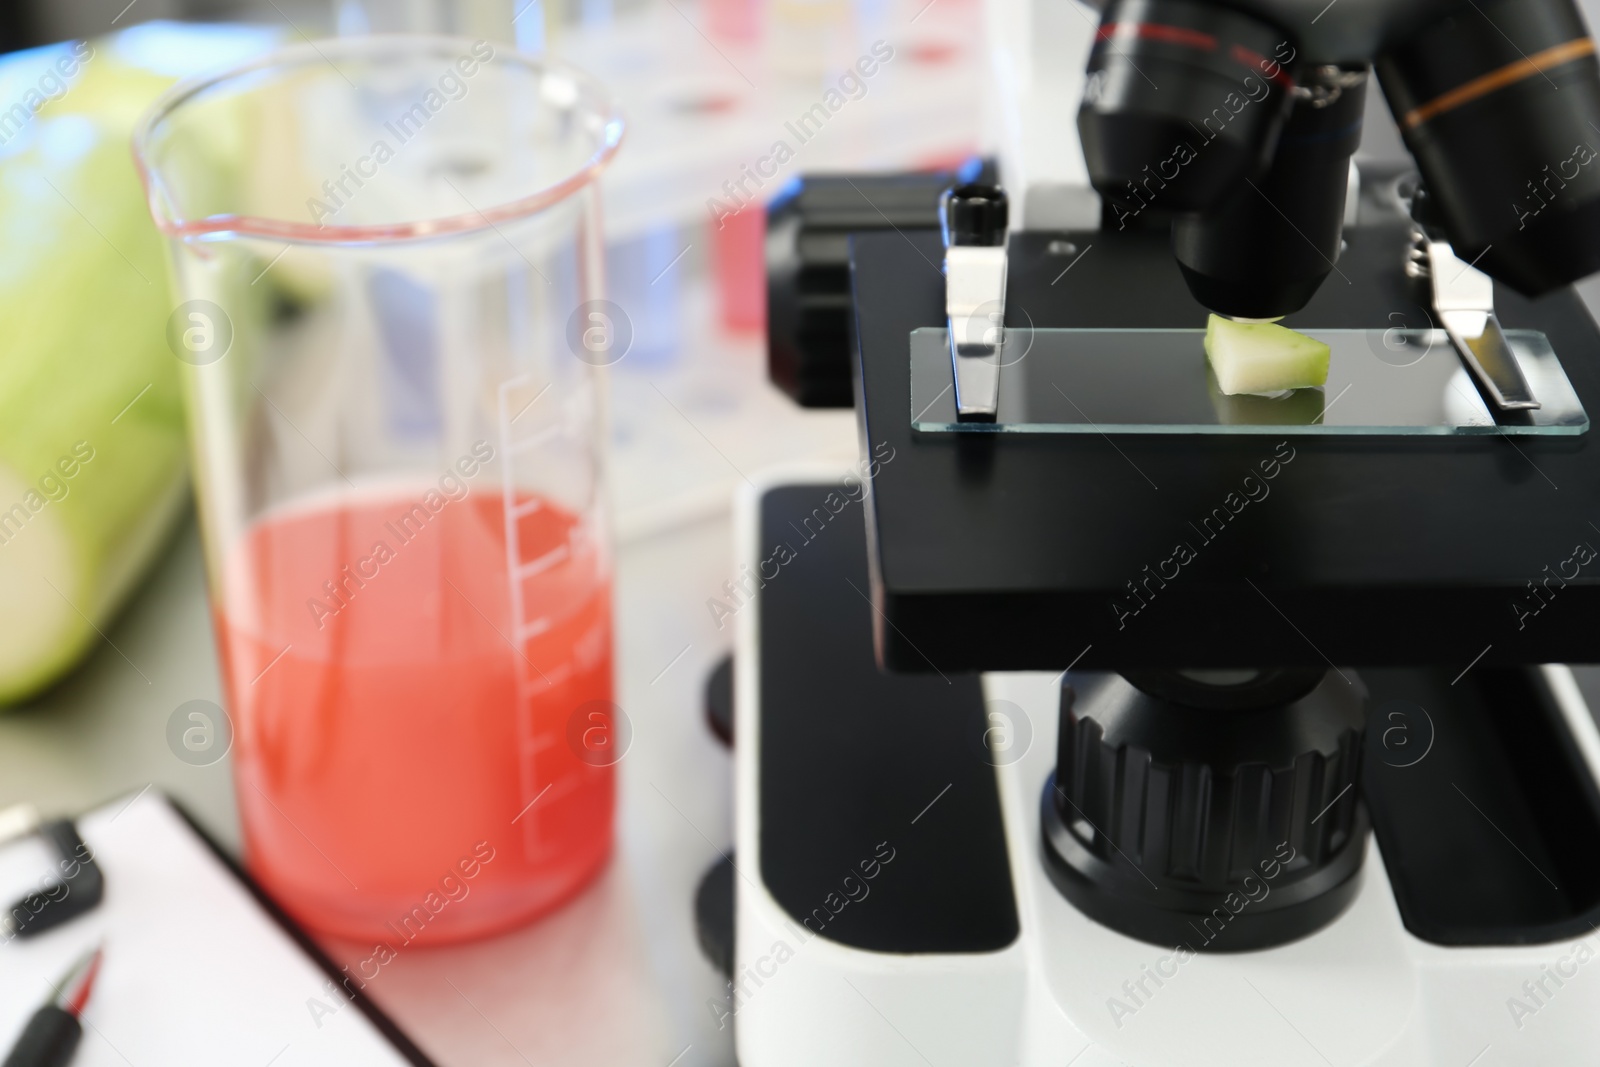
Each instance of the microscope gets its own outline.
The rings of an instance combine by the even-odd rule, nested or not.
[[[771,378],[803,405],[856,407],[862,460],[850,470],[794,469],[757,477],[737,509],[738,572],[720,612],[734,628],[735,851],[727,868],[736,911],[727,998],[709,1008],[734,1034],[742,1067],[1025,1065],[1029,1067],[1456,1067],[1596,1063],[1600,1034],[1600,735],[1567,664],[1600,661],[1600,458],[1589,453],[1590,409],[1600,411],[1600,331],[1570,286],[1600,268],[1600,72],[1592,39],[1569,0],[1105,0],[993,0],[986,14],[997,89],[995,158],[942,174],[805,176],[768,209]],[[1289,326],[1330,346],[1327,385],[1263,395],[1222,392],[1202,347],[1208,313]],[[1373,71],[1412,159],[1396,166],[1354,165]]]

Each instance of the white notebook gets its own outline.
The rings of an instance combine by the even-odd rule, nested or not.
[[[327,972],[254,897],[248,888],[162,795],[152,790],[101,808],[78,820],[78,830],[105,874],[105,897],[96,910],[31,939],[0,940],[0,1060],[4,1057],[33,1012],[51,996],[51,985],[83,954],[104,941],[103,965],[84,1016],[84,1034],[72,1067],[217,1067],[306,1067],[310,1065],[424,1065],[429,1062],[379,1015],[369,1019],[361,1005],[339,995]],[[9,906],[51,869],[51,855],[36,837],[0,847],[0,907]]]

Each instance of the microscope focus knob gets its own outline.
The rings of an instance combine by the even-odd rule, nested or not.
[[[805,407],[850,407],[853,402],[851,343],[854,319],[850,272],[850,241],[852,234],[879,231],[907,233],[941,226],[941,196],[951,185],[974,181],[992,166],[974,159],[956,171],[873,174],[805,175],[787,185],[766,209],[766,238],[768,374],[772,382]]]
[[[1008,203],[1006,195],[997,185],[970,183],[951,188],[942,195],[940,209],[942,234],[946,246],[1000,246],[1005,244],[1008,220]]]
[[[1061,892],[1089,917],[1140,940],[1199,951],[1243,951],[1277,945],[1309,934],[1336,917],[1355,895],[1369,827],[1358,781],[1365,716],[1364,692],[1352,675],[1321,671],[1271,670],[1221,678],[1177,671],[1077,674],[1063,687],[1057,771],[1043,798],[1046,869]]]

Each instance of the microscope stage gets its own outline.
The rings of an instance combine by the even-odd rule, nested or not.
[[[1600,472],[1585,432],[1502,433],[1478,424],[1464,432],[1328,426],[1220,427],[1151,433],[1082,416],[1079,432],[956,432],[915,428],[908,340],[919,329],[944,326],[940,238],[931,230],[857,235],[853,271],[858,342],[857,401],[865,447],[873,454],[871,530],[877,641],[884,663],[909,671],[1275,665],[1506,665],[1600,660],[1600,628],[1585,622],[1600,610]],[[1057,330],[1203,330],[1207,312],[1190,297],[1163,233],[1104,231],[1012,236],[1006,315],[1007,330]],[[1426,329],[1429,317],[1405,272],[1408,226],[1352,227],[1339,263],[1308,306],[1284,324],[1308,332]],[[1497,287],[1495,305],[1506,330],[1542,334],[1558,358],[1579,410],[1600,410],[1600,331],[1570,289],[1534,302]],[[1054,420],[1071,409],[1024,379]],[[1440,351],[1433,369],[1454,373]]]

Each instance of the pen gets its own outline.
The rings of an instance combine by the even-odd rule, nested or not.
[[[57,995],[34,1014],[2,1067],[65,1067],[70,1061],[82,1035],[81,1014],[88,1001],[101,961],[102,949],[98,947],[83,957],[70,969],[57,986]]]

